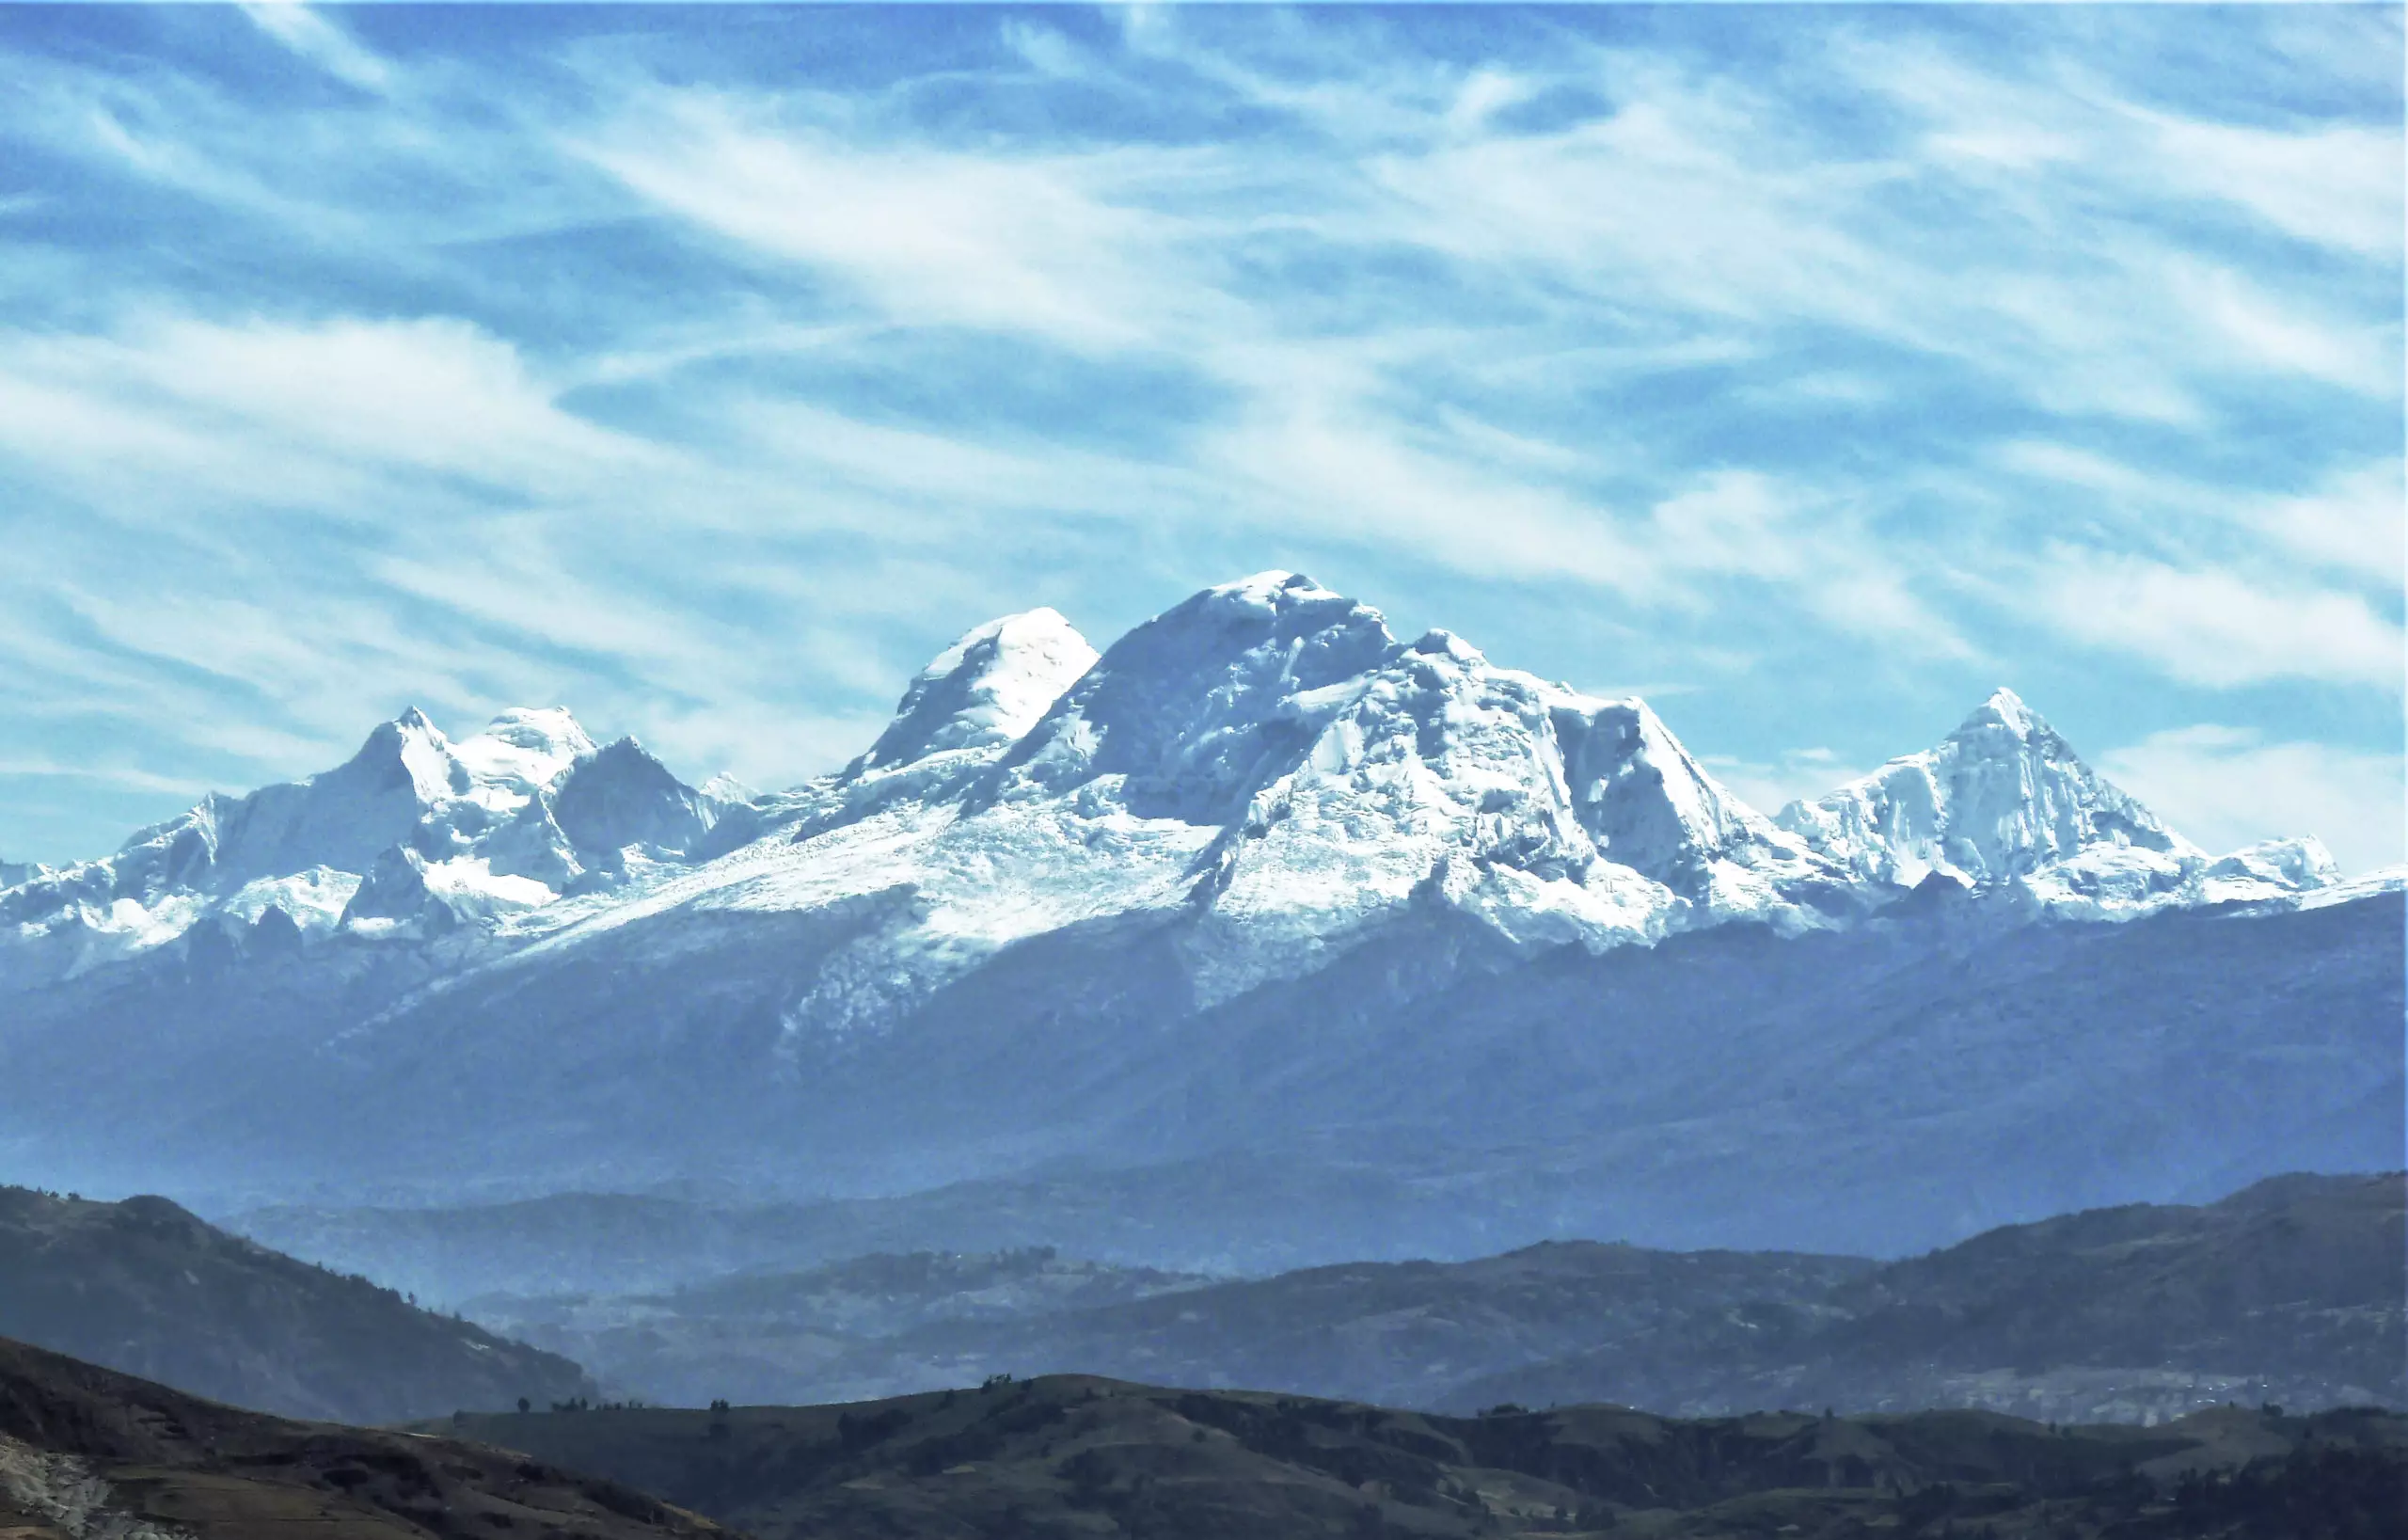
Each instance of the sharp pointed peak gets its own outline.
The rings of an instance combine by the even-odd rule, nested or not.
[[[639,737],[628,733],[611,740],[582,759],[582,763],[589,766],[616,766],[642,765],[673,776],[661,757],[642,742]]]
[[[380,760],[394,754],[422,754],[429,751],[441,754],[450,753],[452,743],[423,710],[414,705],[372,728],[363,740],[352,758],[356,761],[365,756]]]
[[[754,801],[760,794],[756,789],[732,773],[723,770],[711,775],[698,789],[703,795],[722,802],[733,803],[746,803]]]
[[[391,774],[390,767],[398,763],[423,803],[444,794],[456,769],[455,746],[421,709],[412,705],[391,720],[380,723],[368,734],[358,750],[340,768],[306,778],[300,785],[315,785],[328,778],[365,773],[378,778]]]
[[[1995,690],[1963,720],[1956,731],[1958,735],[1992,726],[2004,726],[2020,738],[2048,728],[2046,722],[2011,688],[2001,686]]]
[[[921,670],[917,680],[926,681],[945,677],[957,672],[972,655],[984,649],[983,666],[991,667],[1006,654],[1028,648],[1055,648],[1073,655],[1083,652],[1091,659],[1095,649],[1060,611],[1048,606],[999,616],[964,632]]]

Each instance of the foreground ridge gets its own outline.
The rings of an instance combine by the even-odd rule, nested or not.
[[[1985,1534],[2014,1540],[2384,1532],[2408,1481],[2408,1418],[2372,1408],[2294,1418],[2273,1408],[2226,1408],[2159,1426],[2050,1426],[1980,1412],[1852,1418],[1790,1410],[1685,1422],[1601,1405],[1447,1417],[1260,1392],[1176,1389],[1064,1374],[841,1406],[607,1411],[467,1418],[469,1435],[643,1484],[768,1540],[839,1535],[937,1535],[1247,1537],[1551,1535]],[[2273,1514],[2287,1529],[2253,1528]]]
[[[576,1474],[503,1450],[448,1437],[293,1421],[229,1407],[0,1338],[0,1532],[24,1540],[244,1540],[301,1532],[338,1540],[463,1540],[512,1533],[573,1533],[593,1540],[700,1540],[727,1533],[720,1525],[611,1482]]]

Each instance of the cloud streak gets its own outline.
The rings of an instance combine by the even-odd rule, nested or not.
[[[2408,862],[2408,831],[2403,830],[2403,803],[2408,802],[2400,756],[2377,752],[2347,751],[2310,741],[2268,742],[2255,730],[2210,723],[2162,731],[2102,755],[2102,769],[2194,838],[2213,850],[2231,849],[2262,839],[2305,834],[2322,837],[2345,870],[2362,871]]]

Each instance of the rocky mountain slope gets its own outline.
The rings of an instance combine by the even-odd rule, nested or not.
[[[457,1409],[498,1409],[525,1397],[542,1405],[593,1389],[576,1363],[420,1309],[363,1278],[325,1271],[214,1229],[163,1198],[105,1203],[0,1186],[0,1334],[226,1402],[290,1416],[356,1421],[389,1421]]]
[[[848,1405],[470,1418],[472,1436],[613,1476],[740,1525],[762,1540],[911,1535],[952,1540],[1144,1536],[1164,1540],[1514,1536],[1994,1535],[2000,1540],[2131,1540],[2387,1534],[2408,1492],[2408,1419],[2371,1409],[2303,1417],[2227,1407],[2159,1427],[2059,1427],[1976,1412],[1852,1419],[1793,1411],[1682,1421],[1601,1405],[1456,1418],[1264,1393],[1182,1391],[1084,1376],[1059,1376]]]
[[[575,1474],[492,1446],[436,1437],[297,1422],[239,1410],[0,1338],[0,1532],[15,1540],[250,1540],[304,1533],[328,1540],[484,1540],[498,1533],[577,1535],[593,1540],[700,1540],[726,1533],[718,1525],[608,1481]]]
[[[419,1110],[485,1106],[472,1132],[527,1172],[554,1172],[594,1150],[644,1180],[666,1151],[706,1150],[739,1193],[785,1183],[886,1182],[885,1195],[748,1208],[741,1223],[686,1213],[700,1233],[760,1227],[743,1265],[804,1265],[868,1251],[1056,1246],[1074,1256],[1191,1270],[1259,1273],[1333,1261],[1473,1258],[1551,1237],[1620,1236],[1649,1246],[1779,1248],[1896,1256],[2044,1215],[2137,1200],[2201,1202],[2285,1169],[2368,1170],[2396,1164],[2402,1133],[2400,906],[2394,897],[2264,917],[2178,911],[2121,926],[2034,925],[2000,933],[1953,901],[1876,925],[1794,939],[1731,926],[1641,948],[1498,956],[1485,929],[1442,913],[1339,958],[1315,975],[1198,1012],[1186,1005],[1171,933],[1117,929],[1030,949],[884,1034],[777,1060],[780,1024],[719,972],[594,972],[456,1013],[412,1016],[421,1053],[376,1085],[398,1128],[379,1140],[380,1170],[400,1171],[437,1132]],[[489,1239],[520,1275],[542,1271],[541,1246],[596,1252],[566,1209],[343,1215],[323,1206],[263,1236],[461,1299]],[[341,1121],[296,1106],[279,1140],[309,1128],[325,1150],[377,1131],[348,1104]],[[608,1110],[608,1135],[585,1132],[579,1105],[519,1093],[575,1074],[576,1094]],[[747,954],[773,976],[808,937],[770,929]],[[406,1231],[438,1243],[428,1272],[396,1238]],[[356,1234],[363,1251],[318,1249],[314,1235]]]
[[[27,877],[0,897],[0,1038],[21,1072],[0,1087],[0,1158],[55,1185],[152,1185],[109,1130],[140,1116],[150,1148],[221,1207],[293,1199],[453,1201],[705,1179],[764,1198],[891,1198],[960,1182],[1150,1169],[1245,1151],[1340,1174],[1485,1190],[1528,1237],[1603,1230],[1661,1242],[1898,1249],[2042,1212],[2316,1166],[2365,1168],[2395,1146],[2397,946],[2377,944],[2397,881],[2342,882],[2306,840],[2210,860],[2099,777],[2021,703],[1999,694],[1939,747],[1775,820],[1721,787],[1643,702],[1602,700],[1497,665],[1444,631],[1401,642],[1370,608],[1277,572],[1203,591],[1096,654],[1045,611],[980,627],[912,681],[889,729],[841,772],[742,803],[685,786],[631,742],[600,749],[562,713],[516,712],[458,744],[405,715],[335,772],[200,807],[104,860]],[[1780,1170],[1815,1167],[1829,1223],[1747,1233],[1787,1203]],[[2073,1131],[2072,1141],[2007,1150],[2011,1106]],[[1684,1231],[1672,1195],[1703,1182],[1724,1232]],[[2262,1075],[2240,1118],[2199,1123],[2239,1092],[2210,1064]],[[2057,1066],[2074,1042],[2089,1059],[2077,1086]],[[1874,1193],[1878,1171],[1926,1190]]]

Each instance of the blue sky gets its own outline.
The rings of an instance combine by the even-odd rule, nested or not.
[[[787,785],[866,746],[912,669],[978,620],[1051,603],[1101,643],[1208,581],[1290,566],[1382,607],[1403,634],[1444,624],[1504,662],[1600,692],[1642,692],[1726,780],[1768,807],[1935,740],[1997,684],[2011,684],[2108,771],[2206,846],[2312,831],[2355,870],[2402,859],[2402,35],[2398,8],[790,9],[0,8],[0,856],[55,861],[99,853],[211,786],[238,789],[326,767],[410,703],[462,735],[506,705],[566,703],[600,736],[634,731],[682,772]]]

